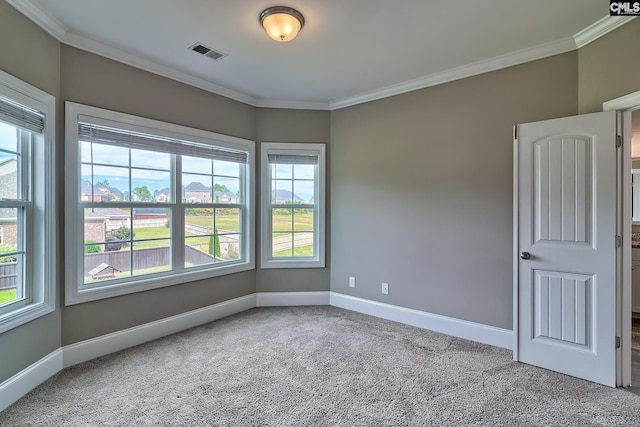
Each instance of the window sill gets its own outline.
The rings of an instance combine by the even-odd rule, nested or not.
[[[236,264],[221,268],[190,271],[162,276],[145,276],[135,280],[128,281],[124,283],[117,283],[100,287],[88,288],[78,290],[72,294],[67,294],[65,300],[66,306],[109,298],[144,291],[218,277],[241,272],[253,270],[255,266],[253,262],[247,262]]]
[[[287,269],[310,268],[325,268],[325,264],[324,261],[314,260],[293,260],[289,259],[283,260],[270,259],[268,260],[263,260],[261,267],[263,269]]]
[[[44,303],[43,301],[38,303],[33,303],[12,311],[4,315],[0,316],[0,334],[7,331],[20,326],[52,312],[55,310],[53,304]]]

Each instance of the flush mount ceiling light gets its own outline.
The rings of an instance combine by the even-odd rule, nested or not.
[[[295,38],[300,30],[304,25],[305,21],[303,15],[293,8],[281,6],[276,6],[265,9],[261,14],[259,18],[260,22],[271,39],[281,42],[287,42]]]

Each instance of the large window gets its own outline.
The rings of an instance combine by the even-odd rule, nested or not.
[[[55,215],[54,154],[53,150],[55,98],[5,73],[0,72],[0,333],[53,311],[56,273],[55,266]]]
[[[262,143],[262,250],[261,267],[266,268],[282,268],[325,267],[324,234],[325,148],[323,144],[275,143]]]
[[[67,276],[72,284],[67,292],[66,304],[70,304],[128,293],[241,271],[253,268],[252,209],[251,211],[253,142],[226,136],[67,102],[67,184],[67,231]]]

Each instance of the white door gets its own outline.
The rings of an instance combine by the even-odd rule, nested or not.
[[[610,386],[616,386],[616,172],[616,112],[605,112],[517,125],[516,158],[516,207],[517,289],[516,360]]]

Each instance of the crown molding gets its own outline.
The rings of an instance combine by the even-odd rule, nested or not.
[[[540,45],[418,78],[371,91],[327,102],[285,100],[257,98],[164,65],[70,32],[66,26],[37,5],[34,0],[4,0],[9,4],[50,34],[60,42],[170,79],[256,107],[270,108],[324,110],[334,110],[401,94],[489,72],[578,49],[634,19],[636,17],[616,17],[606,16],[573,36],[553,42]]]
[[[55,38],[60,42],[69,29],[66,26],[48,13],[44,11],[31,0],[4,0],[9,4]]]
[[[640,91],[636,91],[636,92],[628,94],[612,100],[603,103],[603,111],[620,110],[632,108],[640,105]]]
[[[254,105],[254,106],[262,108],[271,108],[292,109],[315,110],[330,110],[330,106],[329,102],[316,101],[303,101],[281,100],[260,98]]]
[[[340,99],[330,102],[331,110],[339,109],[400,94],[465,78],[551,56],[577,49],[573,38],[569,37],[558,41],[540,45],[466,65],[386,87],[354,96]]]
[[[67,45],[99,55],[152,73],[214,93],[244,103],[255,106],[257,99],[249,95],[236,91],[164,65],[145,59],[140,56],[109,46],[88,38],[70,32],[68,32],[61,41]]]
[[[636,18],[635,16],[606,16],[598,21],[574,35],[574,38],[577,48],[581,48],[586,45],[612,31]]]

